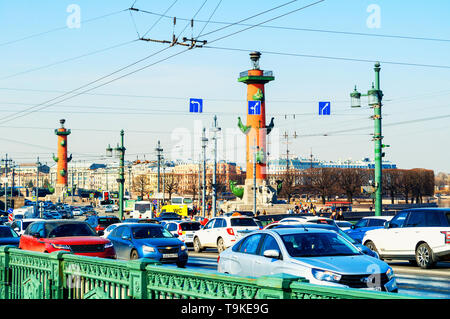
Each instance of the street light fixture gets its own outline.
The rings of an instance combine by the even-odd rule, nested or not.
[[[353,108],[357,108],[361,107],[361,93],[358,92],[355,85],[354,91],[350,94],[351,98],[351,107]]]
[[[112,157],[114,152],[114,157],[120,159],[119,170],[119,178],[116,180],[119,184],[119,217],[122,221],[124,217],[124,185],[125,181],[124,174],[125,176],[124,169],[124,159],[125,155],[124,138],[124,130],[121,130],[120,134],[121,136],[121,145],[117,144],[116,148],[112,149],[110,145],[106,148],[106,157]]]
[[[374,161],[375,165],[374,173],[375,201],[375,216],[381,216],[382,210],[382,158],[384,155],[382,148],[387,146],[381,143],[383,138],[382,133],[381,111],[383,94],[380,88],[380,63],[376,62],[374,67],[375,75],[375,83],[372,83],[372,87],[366,95],[361,94],[356,89],[356,85],[354,91],[350,94],[351,100],[351,107],[356,108],[361,107],[360,97],[363,96],[368,96],[368,105],[374,109],[374,115],[371,117],[374,121],[374,132],[373,136],[374,146]]]

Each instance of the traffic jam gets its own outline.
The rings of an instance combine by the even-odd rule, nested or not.
[[[400,211],[394,216],[378,216],[364,217],[353,223],[344,223],[340,227],[336,221],[329,218],[296,214],[269,222],[263,222],[250,212],[230,212],[209,219],[205,218],[182,216],[174,212],[163,212],[152,218],[128,218],[121,221],[117,216],[100,214],[92,207],[72,207],[68,205],[58,205],[48,202],[41,219],[34,217],[32,206],[14,209],[0,227],[0,245],[13,245],[20,249],[45,253],[65,251],[78,255],[121,260],[131,260],[145,258],[156,260],[163,265],[174,265],[181,268],[187,267],[190,254],[200,255],[206,251],[217,251],[217,272],[239,276],[256,277],[284,273],[305,278],[312,284],[373,290],[396,293],[398,288],[393,268],[389,264],[390,260],[403,260],[422,269],[433,269],[438,262],[450,261],[450,209],[440,208],[417,208]]]

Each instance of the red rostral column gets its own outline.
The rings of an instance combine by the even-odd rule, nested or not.
[[[268,126],[266,125],[265,106],[265,94],[264,85],[275,79],[271,71],[262,71],[259,67],[260,52],[253,52],[249,54],[252,62],[253,69],[247,71],[241,72],[238,81],[247,84],[247,104],[246,108],[247,114],[247,125],[243,124],[240,118],[238,118],[238,125],[241,130],[246,136],[246,180],[253,179],[253,172],[254,152],[256,152],[256,180],[265,180],[266,176],[266,137],[270,132],[273,127],[273,118]]]
[[[68,162],[70,162],[72,158],[72,154],[68,159],[67,154],[67,136],[71,134],[71,130],[64,128],[65,119],[60,119],[61,127],[57,129],[55,129],[55,133],[58,137],[58,148],[57,157],[53,156],[54,161],[57,162],[57,174],[56,189],[60,190],[63,188],[67,187],[68,176],[67,171],[68,173]]]

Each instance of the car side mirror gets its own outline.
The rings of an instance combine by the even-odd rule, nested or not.
[[[386,229],[390,228],[390,224],[389,221],[385,221],[387,222],[384,222],[384,228]]]
[[[16,227],[15,229],[14,227],[14,232],[15,230],[18,234],[20,231],[20,229]]]
[[[272,258],[279,259],[280,257],[280,252],[278,250],[274,250],[270,249],[272,250],[266,250],[263,255],[268,258]]]
[[[355,229],[356,228],[355,225],[351,225],[350,227],[351,229]]]
[[[103,236],[104,235],[104,231],[98,231],[97,234],[98,232],[98,236]]]
[[[180,236],[176,233],[172,235],[175,237],[178,238]]]
[[[129,240],[132,239],[128,236],[122,236],[122,239],[125,240]]]

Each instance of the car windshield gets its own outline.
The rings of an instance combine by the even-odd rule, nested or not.
[[[46,223],[45,227],[47,238],[64,237],[87,236],[98,236],[87,224],[81,223],[66,223],[62,224],[52,223]]]
[[[7,227],[0,227],[0,238],[18,237],[18,235],[11,229]]]
[[[231,225],[232,227],[247,226],[258,226],[255,221],[251,218],[232,218],[230,219]]]
[[[165,228],[156,226],[147,227],[145,226],[139,226],[137,227],[133,227],[132,230],[133,238],[136,239],[158,238],[173,238],[174,236],[168,231]]]
[[[359,255],[360,251],[355,247],[349,243],[336,233],[332,232],[320,233],[304,232],[306,233],[299,233],[283,235],[281,237],[288,252],[293,257],[314,257],[337,256]]]

